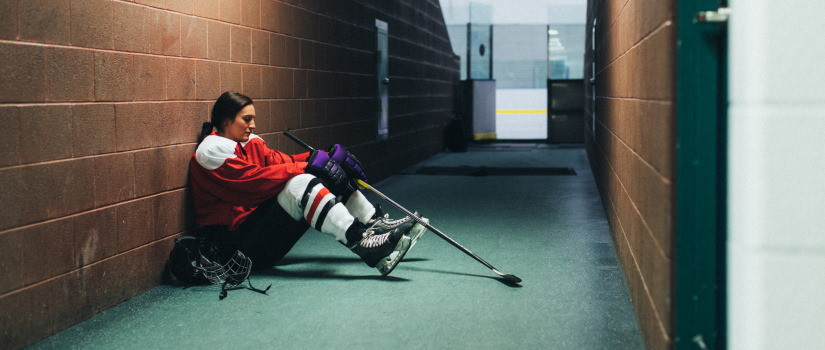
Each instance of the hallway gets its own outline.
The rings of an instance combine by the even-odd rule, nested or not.
[[[510,286],[496,280],[491,271],[431,233],[426,233],[391,276],[383,278],[332,239],[315,231],[309,231],[279,265],[250,277],[256,288],[273,284],[266,296],[246,290],[230,291],[226,299],[218,300],[219,286],[178,287],[164,284],[116,306],[88,320],[32,345],[33,349],[68,348],[247,348],[340,349],[368,348],[429,349],[642,349],[643,341],[585,151],[579,148],[556,148],[542,144],[500,144],[472,145],[467,153],[441,153],[374,186],[409,209],[422,212],[430,223],[502,271],[523,278],[521,286]],[[463,176],[461,166],[488,167],[492,176]],[[537,175],[525,168],[542,168],[556,175]],[[382,202],[384,210],[397,215],[395,209]],[[495,170],[511,174],[494,176]],[[570,168],[576,175],[563,174]]]

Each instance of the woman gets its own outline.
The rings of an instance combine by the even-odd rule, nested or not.
[[[411,245],[411,239],[405,235],[412,232],[417,237],[425,229],[409,217],[398,220],[391,220],[384,216],[350,183],[356,179],[365,179],[363,168],[356,158],[340,145],[333,146],[329,152],[320,150],[294,155],[289,155],[267,148],[263,140],[253,133],[255,126],[255,110],[251,98],[235,92],[225,92],[216,100],[211,113],[211,122],[204,124],[197,149],[190,162],[190,181],[197,222],[202,228],[202,234],[225,252],[241,251],[252,260],[257,268],[271,266],[285,255],[309,227],[332,236],[359,256],[368,266],[377,268],[382,275],[387,275],[393,270]]]

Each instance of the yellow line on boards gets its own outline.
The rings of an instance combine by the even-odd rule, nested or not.
[[[544,109],[542,110],[496,110],[497,115],[498,114],[546,114],[548,110]]]

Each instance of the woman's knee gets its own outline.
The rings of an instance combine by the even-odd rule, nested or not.
[[[301,202],[306,193],[320,181],[314,175],[308,174],[302,174],[294,177],[287,182],[283,190],[277,195],[277,199],[280,206],[296,220],[300,220],[303,215],[303,209]]]

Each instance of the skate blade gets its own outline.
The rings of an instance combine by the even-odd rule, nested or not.
[[[382,276],[385,276],[392,272],[404,256],[411,246],[410,242],[411,240],[408,236],[403,236],[399,241],[394,250],[391,254],[383,259],[376,265],[376,269],[378,269]]]
[[[410,249],[412,249],[415,245],[416,244],[418,239],[427,231],[426,227],[419,223],[416,223],[410,231],[410,235],[409,235],[411,239]],[[429,219],[421,217],[421,220],[427,223],[429,223]]]

